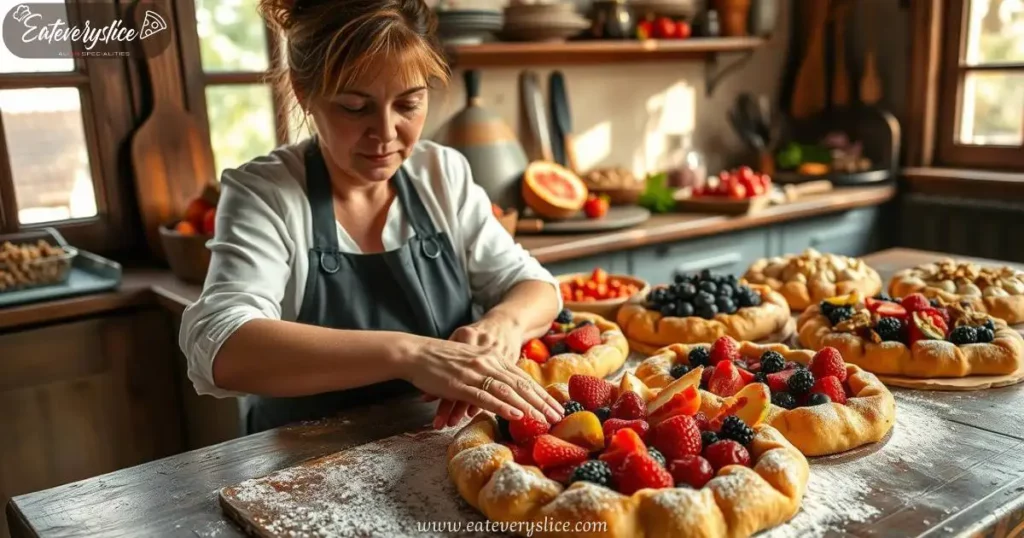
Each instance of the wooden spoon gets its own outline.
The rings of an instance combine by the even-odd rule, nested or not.
[[[882,82],[878,70],[875,49],[875,40],[873,32],[868,32],[864,66],[864,71],[860,83],[860,98],[863,103],[871,105],[877,104],[882,98]],[[865,20],[871,20],[872,14],[871,2],[863,2],[866,11]]]
[[[805,119],[823,110],[827,100],[824,58],[825,32],[831,0],[810,0],[804,3],[810,11],[809,17],[810,23],[806,52],[796,76],[792,101],[791,112],[794,118]]]

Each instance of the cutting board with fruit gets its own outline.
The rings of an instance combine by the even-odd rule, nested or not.
[[[749,167],[744,166],[730,171],[723,171],[716,177],[710,178],[704,186],[694,186],[689,195],[676,198],[676,208],[681,211],[704,213],[737,214],[748,214],[757,212],[769,206],[771,202],[772,181],[768,175],[755,172]]]
[[[608,197],[590,192],[585,182],[570,170],[555,163],[544,161],[536,161],[527,168],[522,181],[522,194],[527,207],[517,223],[517,233],[572,233],[604,231],[631,227],[650,219],[650,210],[636,206],[612,206]]]
[[[203,284],[210,263],[211,253],[205,245],[213,236],[216,221],[217,205],[220,196],[218,184],[208,184],[200,195],[191,200],[182,218],[177,221],[160,226],[159,231],[162,247],[171,270],[181,280],[195,284]]]

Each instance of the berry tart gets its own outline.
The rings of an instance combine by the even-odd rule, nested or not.
[[[792,349],[780,344],[760,345],[749,342],[738,343],[730,337],[722,337],[711,345],[671,345],[645,360],[636,370],[636,376],[648,387],[664,387],[701,369],[702,412],[711,416],[745,401],[772,402],[763,408],[764,417],[742,417],[749,421],[762,420],[777,430],[806,456],[830,455],[879,441],[892,429],[895,417],[895,402],[891,393],[877,377],[845,361],[837,349],[828,347],[816,352]],[[747,409],[761,409],[756,404]]]
[[[748,285],[731,275],[714,275],[706,270],[698,274],[676,276],[672,284],[657,287],[651,291],[644,302],[628,303],[619,310],[617,321],[628,339],[632,350],[650,354],[665,346],[677,343],[708,343],[726,334],[743,341],[780,341],[789,337],[793,331],[790,309],[784,297],[765,285]]]
[[[1005,375],[1014,373],[1020,368],[1024,345],[1021,335],[1003,322],[975,309],[970,302],[945,303],[940,298],[933,303],[919,292],[897,301],[885,295],[862,300],[855,294],[827,299],[803,312],[798,321],[799,340],[802,345],[815,350],[830,346],[838,349],[846,361],[876,374],[921,378],[959,378],[975,375]]]
[[[785,522],[799,511],[809,473],[807,459],[770,425],[745,422],[740,416],[760,415],[737,407],[710,418],[700,413],[699,371],[658,390],[649,403],[634,391],[620,390],[603,379],[578,374],[568,381],[571,402],[566,405],[566,416],[556,425],[526,419],[511,423],[482,413],[457,434],[447,453],[449,475],[463,498],[493,521],[543,521],[549,528],[575,522],[606,522],[608,537],[665,536],[744,537]]]
[[[946,259],[936,263],[927,264],[897,272],[890,281],[888,293],[894,297],[899,298],[915,293],[922,293],[925,297],[949,302],[969,301],[976,310],[987,313],[1010,324],[1024,323],[1024,272],[1010,267],[982,267],[975,264]]]
[[[616,371],[624,364],[629,352],[628,343],[618,326],[595,314],[574,312],[564,309],[560,313],[545,336],[527,341],[521,348],[521,354],[517,365],[543,386],[567,381],[572,374],[583,374],[604,377]]]
[[[813,249],[807,249],[803,254],[761,259],[754,263],[743,277],[750,283],[767,285],[784,296],[793,311],[801,311],[825,298],[848,294],[855,291],[865,296],[875,295],[882,291],[882,280],[878,273],[860,259],[832,254],[822,254]]]

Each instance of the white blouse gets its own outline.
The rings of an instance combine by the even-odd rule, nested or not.
[[[221,346],[241,325],[254,318],[296,320],[302,303],[309,266],[307,255],[312,243],[312,220],[310,206],[306,197],[304,152],[311,139],[279,148],[240,167],[223,171],[214,237],[207,243],[213,255],[201,297],[184,311],[178,342],[188,361],[188,374],[198,393],[220,397],[239,396],[243,394],[220,389],[213,383],[212,364]],[[474,303],[487,310],[492,307],[516,284],[529,279],[550,282],[558,290],[557,280],[517,243],[494,217],[485,191],[473,182],[467,160],[457,150],[421,140],[403,165],[438,230],[447,233],[467,275]],[[386,251],[400,248],[414,233],[396,197],[390,208],[381,237]],[[340,224],[337,228],[340,250],[357,254],[361,250]]]

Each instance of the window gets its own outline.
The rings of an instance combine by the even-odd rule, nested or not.
[[[126,229],[126,213],[117,157],[118,145],[129,133],[132,125],[132,97],[129,93],[125,60],[102,58],[84,60],[74,56],[69,44],[66,58],[26,59],[17,56],[0,44],[0,233],[11,233],[38,226],[56,226],[67,239],[82,248],[109,251],[127,246],[132,238],[117,231]],[[76,14],[75,1],[66,2],[66,17],[73,21]],[[5,17],[8,10],[2,9],[0,17]]]
[[[277,53],[278,41],[256,11],[257,0],[193,0],[178,3],[178,16],[181,21],[195,21],[194,25],[182,22],[182,48],[190,109],[206,116],[217,171],[236,166],[300,137],[299,121],[285,113],[293,109],[284,94],[267,81],[266,75],[273,62],[281,61]]]
[[[947,4],[946,25],[948,38],[945,42],[939,133],[939,159],[943,165],[1004,169],[1024,169],[1024,0],[953,0]]]

